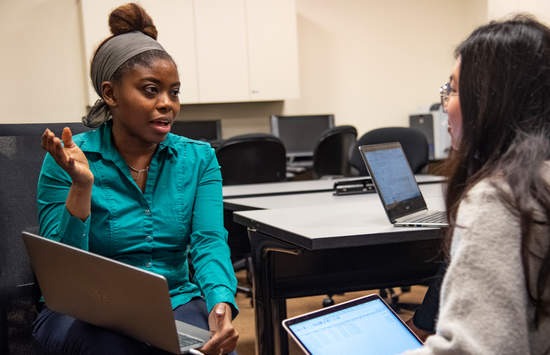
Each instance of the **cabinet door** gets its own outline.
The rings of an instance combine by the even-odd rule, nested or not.
[[[91,59],[97,48],[104,39],[111,35],[108,24],[108,16],[113,9],[126,2],[119,0],[81,0],[80,4],[82,23],[84,46],[86,69],[85,75],[88,98],[88,103],[91,107],[99,97],[96,93],[91,82],[90,75],[90,71]]]
[[[274,100],[286,98],[298,98],[299,92],[296,17],[295,0],[255,0],[246,2],[246,8],[248,28],[248,44],[250,95],[250,100]]]
[[[182,103],[198,103],[198,83],[197,79],[193,9],[193,0],[165,0],[161,1],[149,0],[137,1],[147,12],[151,16],[158,31],[158,40],[161,44],[173,58],[178,67],[180,79],[182,83],[180,99]],[[89,77],[91,61],[92,56],[100,43],[111,34],[108,25],[108,16],[113,9],[128,2],[127,0],[81,0],[81,13],[82,17],[86,66],[86,78],[89,101],[90,106],[98,99]]]
[[[198,82],[196,61],[194,19],[193,12],[193,0],[141,0],[139,2],[152,18],[158,31],[158,41],[173,58],[178,68],[181,84],[180,103],[195,103],[199,102]]]
[[[246,28],[244,0],[194,0],[195,13],[198,77],[200,102],[226,102],[249,101],[248,64],[246,34]]]

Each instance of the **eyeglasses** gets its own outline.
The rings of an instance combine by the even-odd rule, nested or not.
[[[449,82],[445,82],[440,88],[440,93],[441,103],[444,112],[447,112],[446,107],[447,104],[450,96],[458,96],[458,92],[452,90],[451,86]]]

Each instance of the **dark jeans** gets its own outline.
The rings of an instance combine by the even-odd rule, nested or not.
[[[413,323],[418,328],[429,332],[434,333],[439,311],[439,307],[441,284],[447,267],[447,263],[441,264],[441,266],[435,278],[430,283],[422,303],[416,311],[413,317]]]
[[[116,332],[80,321],[70,316],[55,312],[44,306],[33,324],[33,335],[40,348],[40,352],[44,354],[79,354],[83,355],[102,354],[114,354],[157,355],[169,353]],[[205,301],[201,298],[196,298],[174,310],[174,318],[208,330],[208,314]],[[237,355],[234,351],[231,355]]]

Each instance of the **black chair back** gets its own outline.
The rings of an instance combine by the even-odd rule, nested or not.
[[[314,150],[313,161],[313,169],[314,177],[319,178],[323,176],[332,175],[348,176],[350,173],[350,158],[351,150],[355,144],[357,136],[357,130],[352,126],[345,125],[343,126],[338,126],[325,130],[322,134]]]
[[[400,142],[413,172],[418,173],[427,165],[429,157],[429,147],[426,137],[423,132],[413,128],[405,127],[386,127],[372,130],[364,134],[357,142],[353,150],[350,162],[351,166],[357,171],[359,175],[364,176],[369,175],[360,155],[358,147],[362,145],[376,144],[392,142]]]
[[[221,167],[221,171],[224,185],[230,185],[260,183],[283,181],[286,177],[286,152],[282,141],[278,138],[270,134],[263,134],[248,134],[235,136],[224,141],[216,150],[217,159]]]
[[[38,224],[36,191],[38,178],[45,153],[41,146],[41,135],[47,127],[60,136],[63,127],[69,126],[75,135],[88,129],[80,123],[65,124],[55,123],[53,124],[0,124],[0,257],[0,354],[7,349],[7,345],[1,343],[7,338],[8,326],[12,328],[7,322],[7,309],[13,300],[24,298],[32,298],[31,304],[37,300],[39,293],[25,248],[20,235],[23,230],[37,233],[39,229]],[[30,327],[30,323],[24,326]]]
[[[233,185],[257,183],[277,182],[286,179],[286,150],[281,140],[270,134],[246,134],[232,137],[222,142],[215,151],[220,165],[224,185]],[[235,271],[236,270],[247,269],[247,275],[251,277],[250,260],[250,247],[246,227],[233,222],[233,212],[224,208],[224,225],[228,233],[228,242]],[[236,289],[251,296],[251,288],[239,285]]]
[[[64,126],[69,126],[74,134],[89,130],[80,123],[63,124],[65,123],[41,124],[0,124],[0,182],[0,241],[2,253],[8,252],[0,258],[0,272],[1,288],[8,292],[13,291],[18,286],[33,283],[32,273],[20,235],[23,230],[38,232],[38,225],[36,191],[38,177],[45,153],[41,146],[41,136],[45,128],[49,128],[59,136]]]

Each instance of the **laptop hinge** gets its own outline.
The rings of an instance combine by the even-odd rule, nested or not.
[[[416,219],[423,215],[427,213],[428,210],[427,209],[423,209],[423,210],[418,211],[408,215],[398,218],[395,219],[395,223],[400,223],[409,221],[412,219]]]

